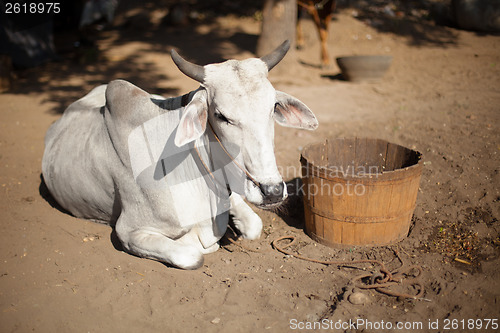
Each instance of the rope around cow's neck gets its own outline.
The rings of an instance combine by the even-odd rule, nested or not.
[[[238,163],[235,159],[227,150],[220,139],[217,134],[214,130],[210,122],[211,121],[207,121],[209,127],[215,138],[220,146],[224,152],[230,159],[246,176],[253,184],[259,188],[261,184],[242,166]],[[223,185],[219,183],[208,166],[203,159],[198,148],[195,142],[194,148],[203,166],[206,170],[213,182],[217,183],[223,187],[229,185],[227,184]]]

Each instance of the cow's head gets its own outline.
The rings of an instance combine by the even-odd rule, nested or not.
[[[172,50],[172,58],[182,73],[201,83],[201,88],[186,107],[179,124],[175,139],[176,145],[181,146],[198,138],[206,131],[208,121],[222,143],[237,145],[240,150],[237,162],[251,175],[245,179],[244,193],[248,201],[262,208],[271,208],[281,204],[287,196],[286,187],[278,170],[274,154],[274,121],[283,126],[313,130],[317,128],[318,123],[314,115],[306,105],[297,99],[285,93],[275,90],[268,79],[268,71],[278,64],[288,51],[290,44],[287,40],[271,53],[260,58],[252,58],[241,61],[231,60],[220,63],[201,66],[188,62]]]

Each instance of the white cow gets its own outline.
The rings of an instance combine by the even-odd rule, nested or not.
[[[268,209],[279,205],[287,196],[286,189],[276,164],[274,153],[274,120],[281,125],[298,128],[315,129],[319,123],[308,107],[294,97],[275,90],[267,78],[268,73],[284,56],[290,47],[288,40],[265,57],[198,66],[183,59],[173,50],[171,55],[178,68],[186,75],[200,82],[200,88],[181,97],[164,99],[151,95],[126,81],[116,80],[96,88],[66,109],[62,117],[49,128],[45,141],[46,146],[42,164],[44,180],[51,193],[60,205],[77,217],[104,221],[114,225],[118,237],[127,251],[141,257],[153,259],[184,269],[199,268],[203,262],[203,254],[218,250],[218,242],[226,230],[230,213],[237,228],[245,238],[256,239],[261,235],[262,221],[245,202],[243,198],[261,208]]]

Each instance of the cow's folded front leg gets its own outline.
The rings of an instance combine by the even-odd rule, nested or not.
[[[241,233],[244,238],[253,240],[259,238],[262,230],[262,220],[248,205],[241,197],[241,196],[233,192],[230,197],[231,204],[230,213],[233,217],[233,222],[235,226]]]
[[[184,269],[195,269],[201,267],[204,261],[202,252],[200,251],[201,245],[195,243],[191,244],[192,237],[187,234],[180,238],[175,240],[170,238],[151,228],[145,228],[128,231],[123,231],[117,228],[117,233],[118,237],[127,251],[141,257],[156,260]]]

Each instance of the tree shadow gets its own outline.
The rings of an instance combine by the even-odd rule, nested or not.
[[[396,34],[408,38],[408,44],[414,46],[423,46],[428,45],[444,47],[453,45],[457,43],[458,34],[446,26],[452,24],[449,12],[449,6],[441,3],[437,6],[436,2],[428,0],[412,0],[408,1],[398,0],[377,0],[368,2],[363,0],[347,0],[339,7],[349,8],[353,10],[353,16],[374,28],[380,32]]]
[[[129,81],[151,93],[162,95],[171,95],[179,93],[177,88],[159,88],[154,83],[160,80],[168,79],[167,75],[161,73],[154,63],[141,61],[141,53],[121,59],[118,63],[105,59],[99,59],[89,64],[79,64],[71,57],[63,59],[57,62],[48,63],[38,67],[19,71],[16,86],[11,92],[17,94],[46,93],[47,97],[40,103],[50,105],[49,111],[55,113],[62,113],[70,104],[83,96],[98,85],[105,84],[112,80],[120,78]],[[140,66],[126,66],[140,63]]]
[[[115,14],[115,24],[103,29],[100,24],[83,31],[66,22],[54,32],[54,41],[59,58],[32,68],[16,70],[16,79],[10,93],[17,94],[46,93],[47,97],[40,103],[49,105],[49,113],[61,113],[73,102],[82,97],[93,88],[119,78],[129,81],[150,93],[159,95],[176,96],[181,93],[178,87],[168,83],[172,78],[158,62],[151,59],[151,55],[165,54],[167,59],[171,49],[176,48],[186,58],[201,65],[223,61],[229,45],[238,52],[244,51],[255,52],[255,47],[258,36],[239,31],[235,32],[224,31],[216,22],[217,15],[225,15],[231,10],[242,14],[255,11],[259,1],[248,4],[243,1],[238,1],[229,3],[211,0],[189,2],[188,17],[187,24],[173,24],[166,19],[166,15],[177,2],[172,0],[138,2],[130,0],[121,0]],[[116,59],[105,56],[105,52],[117,46],[123,46],[132,43],[141,43],[145,45],[128,55],[118,55]],[[200,23],[211,29],[207,31],[199,31]],[[164,15],[162,22],[155,22],[155,16]],[[195,13],[198,18],[191,18]],[[157,83],[161,81],[163,85]]]

